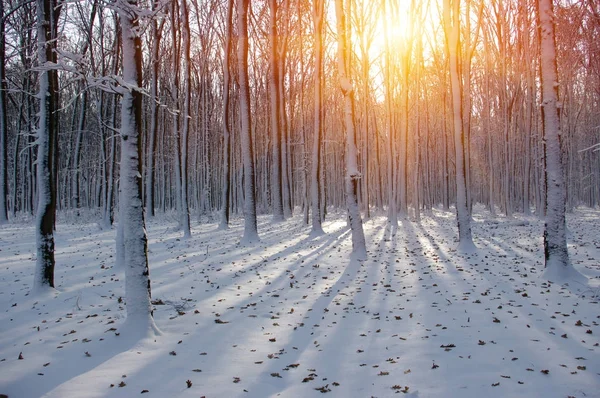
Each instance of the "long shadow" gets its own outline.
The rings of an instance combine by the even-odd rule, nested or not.
[[[293,288],[285,289],[290,280],[289,273],[281,272],[275,279],[263,285],[249,297],[241,298],[234,303],[235,305],[219,313],[220,319],[224,324],[219,325],[214,323],[215,317],[206,314],[198,319],[197,326],[191,333],[181,336],[184,341],[182,346],[174,345],[172,348],[178,351],[185,349],[184,353],[177,356],[178,363],[196,363],[205,370],[194,379],[195,384],[218,383],[221,376],[210,369],[222,368],[224,361],[230,362],[232,358],[214,354],[226,354],[211,351],[214,346],[231,347],[228,351],[236,347],[264,347],[263,338],[260,332],[270,322],[291,322],[288,318],[299,317],[299,313],[288,315],[281,313],[282,301],[287,302],[289,306],[296,306],[291,302],[297,296],[309,291],[304,288],[297,289],[296,285],[303,282],[295,279]],[[313,241],[315,247],[308,253],[311,260],[302,262],[298,260],[293,260],[293,266],[286,269],[291,270],[317,263],[321,257],[333,250],[332,243],[344,236],[348,231],[340,231],[329,236],[325,235]],[[283,253],[279,252],[269,256],[264,264],[262,260],[257,264],[249,264],[245,268],[249,277],[254,276],[265,267],[272,266]],[[224,293],[228,285],[222,285],[220,289],[202,300],[207,303],[218,298],[218,294]],[[222,381],[223,394],[229,395],[235,393],[230,389],[235,386],[230,380]],[[181,333],[176,323],[165,329],[172,334]],[[301,242],[286,250],[294,251],[302,247]],[[260,351],[252,354],[247,352],[243,355],[267,355]],[[198,351],[207,351],[207,356],[199,356]],[[203,367],[210,361],[209,369]],[[242,370],[239,375],[245,380]],[[193,344],[194,340],[202,344]],[[237,325],[244,325],[243,329]]]
[[[79,341],[64,344],[60,356],[52,356],[52,361],[47,364],[40,363],[34,367],[38,368],[37,374],[30,372],[25,373],[18,377],[7,382],[2,388],[2,392],[10,397],[41,397],[70,380],[92,370],[122,353],[126,352],[136,346],[139,342],[125,337],[117,336],[112,332],[107,332],[99,339],[83,344]],[[6,361],[3,366],[11,366]],[[24,359],[33,360],[33,357]]]
[[[304,326],[295,329],[292,333],[291,339],[287,341],[284,349],[286,354],[284,360],[290,364],[295,364],[311,345],[315,346],[314,342],[320,334],[320,330],[314,325],[320,325],[322,316],[336,296],[336,291],[341,290],[355,280],[363,262],[351,259],[344,269],[342,275],[335,283],[319,296],[309,310],[304,313],[303,320]],[[261,376],[250,387],[249,391],[253,391],[254,388],[265,387],[264,380],[268,380],[271,374],[280,372],[283,366],[279,361],[270,361],[268,367],[261,372]],[[283,391],[286,386],[281,383],[275,382],[271,382],[271,394]]]

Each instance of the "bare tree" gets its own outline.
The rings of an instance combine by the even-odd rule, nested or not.
[[[385,125],[388,143],[386,147],[387,151],[388,183],[388,222],[392,228],[397,227],[398,223],[397,194],[398,186],[397,182],[398,170],[396,159],[395,130],[393,124],[392,105],[393,99],[391,81],[391,56],[390,35],[386,16],[386,4],[387,0],[382,0],[381,4],[383,17],[384,33],[385,46],[384,57],[385,66],[384,73],[385,116]]]
[[[84,136],[84,131],[86,126],[88,110],[88,99],[89,95],[85,80],[82,80],[79,85],[80,89],[80,105],[79,118],[77,128],[75,147],[72,156],[71,207],[78,210],[81,204],[80,195],[80,166],[82,143]],[[97,11],[97,1],[94,1],[90,14],[90,20],[87,26],[86,33],[86,40],[81,51],[81,57],[83,58],[89,53],[91,57],[91,69],[94,70],[93,60],[92,37],[92,30]],[[86,75],[86,71],[81,71],[82,75]]]
[[[220,229],[226,229],[229,223],[230,209],[231,157],[231,136],[229,124],[230,94],[230,72],[231,44],[233,37],[233,28],[232,24],[233,12],[233,0],[228,0],[227,5],[225,41],[223,60],[223,114],[222,118],[223,138],[223,166],[222,189],[222,197],[220,225]]]
[[[125,85],[122,89],[121,114],[120,207],[120,221],[123,225],[123,242],[126,249],[124,256],[127,318],[125,328],[127,332],[137,336],[149,333],[159,333],[153,319],[151,300],[151,288],[149,275],[147,237],[146,233],[142,191],[142,120],[143,116],[142,69],[142,47],[138,29],[140,11],[136,0],[119,0],[115,5],[119,13],[122,35],[122,48],[123,58],[122,79]]]
[[[443,18],[446,35],[446,45],[450,68],[451,103],[453,112],[452,117],[454,131],[456,182],[456,206],[459,235],[459,250],[468,251],[475,249],[472,239],[469,208],[467,200],[465,145],[465,139],[462,109],[462,88],[460,78],[459,60],[460,54],[460,0],[444,0]]]
[[[239,102],[242,155],[243,160],[244,186],[244,209],[245,227],[242,242],[247,244],[256,243],[259,239],[257,225],[255,193],[254,152],[253,148],[251,114],[250,111],[250,91],[248,71],[248,12],[249,0],[238,0],[237,7],[237,21],[238,35],[237,52],[239,91],[240,98]]]
[[[155,214],[154,194],[155,192],[155,156],[157,143],[159,106],[158,90],[159,76],[160,50],[160,45],[162,37],[162,32],[164,24],[164,18],[159,25],[157,18],[153,18],[151,22],[152,45],[151,52],[150,105],[151,112],[150,121],[150,127],[148,137],[148,153],[146,159],[146,184],[145,191],[146,199],[145,204],[148,216],[152,218]],[[161,0],[153,0],[152,5],[153,11],[157,12],[161,4]]]
[[[542,104],[543,127],[545,142],[545,155],[546,165],[545,170],[546,202],[547,212],[545,220],[544,238],[545,270],[543,276],[556,282],[564,281],[568,279],[585,280],[585,277],[577,272],[570,263],[566,239],[565,199],[565,187],[561,149],[561,136],[558,101],[558,79],[556,53],[553,0],[538,0],[538,17],[540,33],[541,52]]]
[[[4,1],[0,6],[0,95],[0,224],[5,224],[8,220],[8,206],[7,202],[8,192],[8,135],[6,97],[7,84],[6,83],[6,24],[4,18]]]
[[[272,139],[272,187],[271,192],[273,203],[273,221],[282,221],[284,217],[282,189],[282,133],[281,135],[282,123],[280,113],[282,111],[280,101],[280,78],[279,63],[277,58],[278,52],[278,42],[277,13],[278,7],[277,0],[269,0],[270,15],[269,22],[269,65],[270,69],[269,82],[270,107]]]
[[[335,0],[338,49],[337,59],[339,78],[339,84],[344,98],[343,107],[343,118],[346,134],[346,170],[345,183],[346,203],[348,211],[349,222],[352,233],[353,254],[359,257],[366,257],[366,245],[361,216],[359,210],[357,197],[358,189],[358,182],[360,178],[357,162],[356,136],[354,114],[354,95],[352,82],[349,73],[351,69],[350,60],[348,56],[349,37],[343,0]]]
[[[36,218],[36,237],[37,255],[36,270],[34,276],[34,290],[42,290],[48,288],[54,288],[54,270],[55,266],[54,249],[54,229],[56,209],[56,172],[55,165],[57,153],[58,118],[56,114],[58,107],[58,74],[56,68],[51,64],[56,64],[57,24],[62,5],[55,0],[37,0],[38,60],[40,70],[39,77],[39,91],[38,96],[40,103],[37,136],[37,178],[38,202]]]
[[[6,49],[4,0],[0,5],[0,224],[8,222],[8,208],[7,204],[8,188],[8,160],[7,156],[8,144],[7,109],[6,99],[7,99],[6,93],[7,89],[5,68],[6,64],[5,53]]]
[[[181,202],[182,206],[181,211],[181,225],[184,232],[184,238],[191,238],[188,193],[188,146],[190,125],[191,79],[191,63],[190,46],[191,40],[190,33],[189,14],[187,4],[187,0],[181,0],[182,43],[183,49],[182,57],[183,63],[183,104],[180,154],[181,152]]]
[[[321,226],[322,218],[320,207],[320,192],[321,156],[323,113],[323,106],[322,102],[323,94],[323,37],[324,15],[324,0],[316,0],[313,5],[314,45],[315,62],[314,71],[314,121],[311,182],[312,227],[311,234],[316,235],[323,234],[322,224]]]

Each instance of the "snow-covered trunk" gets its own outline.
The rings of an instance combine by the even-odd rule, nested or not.
[[[361,70],[362,74],[362,92],[364,97],[362,101],[362,142],[361,155],[362,165],[361,163],[362,173],[361,188],[362,206],[364,210],[365,218],[368,219],[371,217],[370,211],[369,188],[370,184],[369,173],[369,137],[370,133],[369,128],[369,111],[371,103],[369,89],[369,67],[371,63],[368,51],[368,45],[365,41],[365,37],[361,35],[360,41],[362,64]]]
[[[294,204],[293,182],[294,178],[293,159],[291,148],[291,138],[287,107],[287,102],[286,81],[291,80],[286,75],[286,63],[288,40],[290,34],[290,0],[282,0],[279,12],[280,16],[279,21],[277,53],[278,73],[279,73],[278,86],[279,115],[280,119],[281,151],[281,184],[283,208],[284,218],[292,217]]]
[[[298,107],[299,112],[296,118],[298,127],[300,130],[300,136],[302,151],[300,166],[302,182],[302,202],[303,222],[305,226],[311,222],[310,218],[311,200],[311,176],[312,170],[309,170],[308,162],[309,144],[307,134],[307,128],[308,124],[303,105]],[[296,109],[297,104],[305,104],[304,100],[305,90],[300,89],[298,95],[300,99],[296,99],[295,92],[290,92],[290,109]],[[299,86],[304,88],[307,78],[307,74],[301,73],[299,76]],[[305,71],[305,57],[301,55],[300,60],[299,70]],[[297,76],[294,74],[290,74],[290,87],[296,87],[294,78]],[[305,54],[304,46],[304,42],[300,41],[299,54]],[[302,3],[296,3],[298,13],[301,13]],[[308,76],[308,80],[312,77]]]
[[[335,4],[336,8],[336,18],[338,49],[337,59],[338,63],[339,82],[343,97],[344,125],[346,132],[346,170],[345,183],[346,203],[348,211],[349,222],[352,234],[352,238],[353,254],[359,258],[366,258],[366,245],[362,222],[357,199],[358,187],[358,182],[361,176],[358,170],[357,159],[356,136],[354,116],[354,96],[352,83],[349,74],[350,67],[347,55],[349,39],[345,12],[344,9],[343,0],[336,0]]]
[[[570,263],[567,245],[565,211],[565,188],[561,149],[561,135],[559,115],[557,61],[554,24],[554,14],[552,0],[538,0],[538,13],[540,34],[541,54],[540,65],[541,69],[542,113],[545,148],[546,213],[544,235],[545,270],[542,277],[557,282],[573,279],[585,280],[583,276],[576,271]]]
[[[467,201],[466,172],[465,151],[465,141],[462,118],[462,99],[458,60],[459,55],[460,43],[459,35],[460,33],[459,19],[460,7],[460,0],[453,0],[451,9],[451,0],[444,0],[444,23],[446,32],[450,71],[451,96],[453,128],[454,128],[456,183],[456,203],[457,219],[459,235],[459,242],[458,249],[464,251],[470,251],[475,249],[472,238],[471,227],[470,222],[471,218]]]
[[[183,67],[183,93],[184,99],[183,103],[181,139],[181,202],[182,206],[181,211],[181,224],[184,234],[185,239],[191,237],[188,194],[188,147],[190,122],[191,81],[190,37],[189,15],[187,5],[187,0],[181,0],[182,37],[183,55],[182,53]]]
[[[79,88],[82,90],[80,107],[80,111],[77,129],[75,145],[72,161],[72,174],[73,172],[71,183],[72,183],[71,190],[71,207],[74,209],[79,209],[80,205],[80,170],[81,147],[86,120],[88,92],[82,84]]]
[[[54,270],[55,266],[53,229],[55,221],[56,205],[56,190],[53,166],[57,155],[55,143],[58,131],[58,118],[55,114],[58,107],[58,86],[57,71],[49,65],[56,62],[56,24],[60,13],[60,9],[55,0],[37,0],[38,62],[41,68],[39,75],[39,117],[36,141],[37,147],[37,193],[38,201],[36,217],[36,237],[37,257],[33,289],[39,291],[54,287]]]
[[[311,198],[312,193],[311,192],[311,176],[312,170],[309,170],[308,162],[309,144],[305,126],[305,120],[306,120],[303,108],[300,108],[300,114],[299,118],[300,122],[300,134],[302,145],[302,158],[301,162],[302,176],[302,189],[303,205],[302,209],[304,225],[309,225],[310,221]],[[304,91],[300,89],[300,103],[304,103]],[[304,86],[304,75],[302,75],[302,81],[301,86]],[[303,56],[301,63],[304,64]],[[301,68],[303,68],[302,64]]]
[[[233,0],[228,0],[227,11],[225,46],[223,65],[223,71],[224,75],[223,80],[223,176],[221,213],[219,229],[224,229],[228,228],[230,212],[230,198],[231,166],[231,137],[229,125],[230,89],[230,70],[231,48],[231,42],[233,38],[233,28],[232,24],[233,6]]]
[[[321,149],[323,114],[322,104],[323,90],[322,76],[323,72],[323,38],[324,0],[316,0],[313,5],[314,45],[315,62],[314,73],[314,122],[311,175],[311,193],[312,225],[311,234],[316,235],[323,234],[320,203],[320,199]]]
[[[487,188],[488,192],[488,203],[490,214],[495,217],[494,188],[495,174],[493,150],[492,133],[490,120],[491,120],[491,99],[490,81],[491,79],[489,71],[492,69],[490,60],[489,43],[488,37],[485,33],[483,42],[485,57],[485,67],[487,72],[485,77],[484,90],[485,97],[484,108],[484,130],[486,133],[487,159],[488,175],[488,184]]]
[[[146,160],[145,181],[145,202],[146,212],[148,217],[154,217],[155,213],[154,203],[155,183],[155,156],[157,144],[159,104],[158,93],[158,83],[160,58],[160,42],[162,38],[162,30],[163,22],[159,25],[155,18],[151,23],[152,40],[151,57],[150,102],[150,127],[147,139],[148,145]],[[158,0],[154,0],[152,5],[155,12],[160,4]]]
[[[175,163],[174,167],[175,171],[175,202],[179,220],[178,227],[183,229],[183,206],[181,192],[182,192],[181,159],[181,143],[180,120],[180,58],[181,54],[180,49],[181,39],[179,33],[180,30],[178,13],[178,1],[172,0],[171,5],[170,14],[171,18],[172,52],[172,64],[171,97],[173,102],[171,114],[172,114],[172,133],[175,140]]]
[[[152,318],[151,294],[147,250],[147,240],[144,215],[142,191],[142,149],[141,140],[142,129],[143,95],[140,89],[142,85],[142,47],[138,29],[138,10],[136,0],[117,3],[121,23],[123,62],[123,81],[127,86],[123,88],[123,95],[121,101],[121,127],[120,131],[121,141],[120,184],[120,221],[123,225],[123,241],[126,249],[124,258],[127,318],[126,323],[126,331],[137,336],[158,331]]]
[[[8,188],[8,165],[7,152],[8,148],[7,119],[6,88],[7,90],[5,67],[5,49],[6,45],[5,34],[4,1],[0,3],[0,225],[8,222],[8,208],[7,204]]]
[[[512,217],[513,213],[512,207],[511,186],[510,180],[511,176],[510,167],[511,162],[510,155],[510,142],[511,138],[509,133],[510,129],[510,110],[506,103],[507,99],[507,95],[505,91],[504,95],[503,118],[503,129],[504,163],[503,161],[504,169],[504,174],[502,178],[503,194],[504,210],[507,217]]]
[[[380,135],[379,130],[377,126],[377,116],[373,112],[373,124],[375,139],[375,176],[377,189],[376,190],[377,197],[376,198],[376,205],[379,210],[383,209],[383,194],[382,171],[382,167],[380,149]]]
[[[328,193],[329,193],[327,185],[327,181],[326,171],[324,167],[320,167],[320,172],[319,178],[320,184],[320,206],[321,222],[323,222],[327,215]],[[325,141],[322,144],[321,156],[320,159],[321,165],[325,164],[326,152],[327,145]]]
[[[420,132],[421,128],[420,107],[420,92],[421,70],[420,43],[418,43],[418,47],[417,54],[419,54],[419,65],[417,65],[416,76],[416,103],[415,107],[416,119],[416,124],[414,134],[414,159],[413,182],[413,199],[414,217],[415,221],[420,222],[421,219],[420,214],[420,183],[419,179],[420,167]]]
[[[96,117],[98,124],[100,127],[99,132],[100,140],[99,145],[100,157],[98,167],[98,182],[99,186],[97,206],[102,209],[103,213],[105,208],[106,202],[107,181],[109,156],[107,151],[108,137],[108,132],[104,122],[107,108],[105,101],[106,92],[100,91],[98,94],[97,100],[98,112],[96,112]],[[101,229],[104,227],[101,219],[100,224]],[[106,70],[101,73],[105,74]],[[109,134],[113,134],[111,130]]]
[[[109,228],[113,225],[114,217],[114,189],[115,181],[114,183],[116,162],[117,140],[116,136],[109,139],[110,145],[110,150],[107,157],[108,165],[107,180],[103,212],[103,224],[105,228]],[[114,128],[116,119],[116,98],[111,101],[111,107],[110,126]]]
[[[270,117],[272,137],[272,177],[271,190],[274,221],[282,221],[284,217],[282,193],[282,158],[281,151],[282,143],[280,110],[279,87],[279,66],[277,56],[278,50],[277,13],[277,0],[269,0],[270,15],[269,22],[269,63],[270,67],[269,84],[270,110]]]
[[[525,160],[524,171],[523,202],[523,210],[525,215],[531,215],[530,200],[530,186],[531,176],[532,138],[535,98],[535,91],[534,70],[531,68],[527,68],[526,72],[527,86],[525,125]],[[525,54],[525,65],[532,65],[531,44],[527,43]],[[527,25],[529,25],[529,21],[527,17]]]
[[[392,110],[392,101],[391,74],[390,65],[391,61],[389,37],[389,33],[387,23],[387,18],[383,18],[385,49],[385,74],[384,78],[385,94],[385,123],[388,143],[387,147],[388,185],[388,222],[393,227],[398,226],[398,220],[396,195],[397,185],[396,183],[397,179],[395,136],[393,127]],[[382,4],[382,11],[385,16],[385,0]]]
[[[443,107],[442,138],[443,156],[443,169],[442,202],[443,210],[448,211],[450,207],[450,192],[449,153],[449,141],[447,127],[447,97],[444,90],[443,99]]]
[[[243,162],[244,210],[244,216],[245,222],[242,243],[249,244],[259,241],[257,225],[255,194],[255,181],[254,160],[250,106],[250,92],[248,72],[248,8],[249,0],[239,0],[237,6],[237,16],[238,38],[237,58],[239,86],[240,128],[241,146]]]
[[[525,117],[525,135],[524,139],[525,149],[525,154],[523,176],[523,213],[526,215],[531,215],[530,200],[530,186],[531,164],[531,141],[532,123],[534,100],[533,89],[534,91],[534,86],[528,84],[533,83],[533,79],[528,77],[528,82]],[[527,74],[532,75],[529,71]]]
[[[402,220],[407,219],[408,215],[408,130],[409,114],[408,110],[409,106],[408,96],[409,84],[409,64],[408,55],[404,54],[402,62],[402,85],[400,103],[401,112],[400,119],[400,139],[398,189],[399,213]]]
[[[211,159],[210,143],[208,138],[210,129],[209,118],[209,109],[208,104],[210,103],[209,94],[209,87],[211,87],[210,78],[205,77],[203,80],[201,93],[202,119],[202,135],[203,139],[202,152],[203,171],[202,176],[202,199],[201,214],[208,214],[212,209],[212,196],[211,191],[212,187],[211,182],[212,169],[210,161]],[[208,76],[209,72],[205,62],[204,72],[203,76]]]
[[[413,197],[412,201],[413,203],[414,217],[415,221],[420,222],[421,217],[420,212],[420,199],[421,191],[419,177],[420,170],[419,157],[420,150],[419,123],[419,118],[417,113],[417,124],[415,134],[415,154],[413,176]],[[417,111],[418,113],[418,103],[417,105]]]
[[[471,188],[471,179],[470,160],[471,148],[470,144],[471,128],[471,78],[472,80],[471,71],[472,54],[471,43],[471,1],[467,0],[465,6],[466,7],[465,14],[469,17],[465,18],[464,35],[464,52],[462,61],[460,67],[462,74],[463,87],[462,94],[462,116],[463,130],[465,145],[464,151],[465,155],[465,176],[467,205],[469,210],[469,216],[471,216],[472,207]]]
[[[23,85],[24,89],[21,94],[19,105],[19,117],[17,123],[17,132],[13,149],[12,160],[13,158],[12,204],[11,212],[14,218],[18,208],[17,204],[18,196],[18,189],[20,181],[19,176],[21,167],[19,167],[20,151],[21,131],[24,121],[26,125],[24,118],[24,109],[28,101],[26,98],[28,83],[30,79],[26,77],[27,78],[23,78]]]
[[[432,148],[431,139],[432,131],[430,121],[430,106],[428,102],[427,96],[424,97],[425,105],[424,103],[425,113],[425,140],[422,153],[423,175],[423,193],[422,198],[424,209],[431,211],[434,204],[432,184],[433,186],[432,175],[432,166],[430,156],[430,152],[433,152],[428,148]]]
[[[293,214],[293,177],[292,156],[290,142],[289,119],[288,121],[286,106],[286,92],[285,85],[287,42],[286,34],[287,36],[289,29],[285,25],[281,30],[279,35],[280,37],[278,49],[278,63],[279,79],[278,84],[279,96],[278,94],[281,137],[281,148],[282,168],[281,172],[282,184],[282,196],[284,217],[289,219]],[[289,0],[284,0],[282,6],[281,12],[284,21],[289,21],[289,7]]]
[[[104,217],[106,227],[111,226],[114,220],[114,202],[116,178],[115,178],[117,162],[117,141],[118,137],[113,137],[111,141],[111,163],[109,167],[109,183],[107,191],[107,198]],[[119,222],[117,226],[116,246],[115,267],[123,267],[125,263],[125,249],[123,237],[124,219],[120,211],[121,195],[119,183],[117,194],[119,206],[118,213]],[[116,77],[119,69],[119,60],[122,47],[122,34],[119,28],[119,20],[115,13],[114,18],[115,31],[120,33],[116,35],[114,44],[115,56],[113,60],[113,73]],[[114,95],[111,105],[111,111],[110,124],[112,128],[116,128],[117,122],[117,97]]]

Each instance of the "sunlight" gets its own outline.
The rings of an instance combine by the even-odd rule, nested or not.
[[[370,56],[375,57],[379,56],[385,52],[386,48],[386,34],[391,55],[395,53],[403,54],[409,49],[417,34],[426,34],[422,22],[423,7],[429,6],[418,5],[412,0],[395,0],[386,4],[385,8],[382,7],[379,11],[376,22],[372,26],[372,41],[369,50]]]

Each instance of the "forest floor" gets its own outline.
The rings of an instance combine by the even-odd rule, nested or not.
[[[600,397],[600,210],[580,208],[568,216],[570,254],[574,266],[589,278],[589,285],[549,283],[540,278],[543,270],[542,222],[533,217],[493,217],[478,207],[472,224],[477,253],[458,254],[454,213],[435,210],[417,222],[405,222],[392,232],[381,215],[364,222],[368,248],[368,260],[350,261],[351,239],[343,214],[329,215],[324,235],[312,239],[299,214],[283,223],[273,223],[270,216],[259,217],[260,245],[239,246],[244,221],[236,219],[228,231],[217,231],[217,224],[193,224],[192,239],[182,240],[171,216],[148,221],[149,251],[155,321],[163,335],[131,342],[118,332],[125,318],[123,271],[113,268],[115,230],[101,231],[95,223],[59,222],[56,233],[57,293],[44,297],[30,295],[35,260],[34,229],[31,222],[14,223],[0,227],[0,393],[12,398],[55,397],[244,397],[314,397],[323,394],[340,397],[531,397]]]

